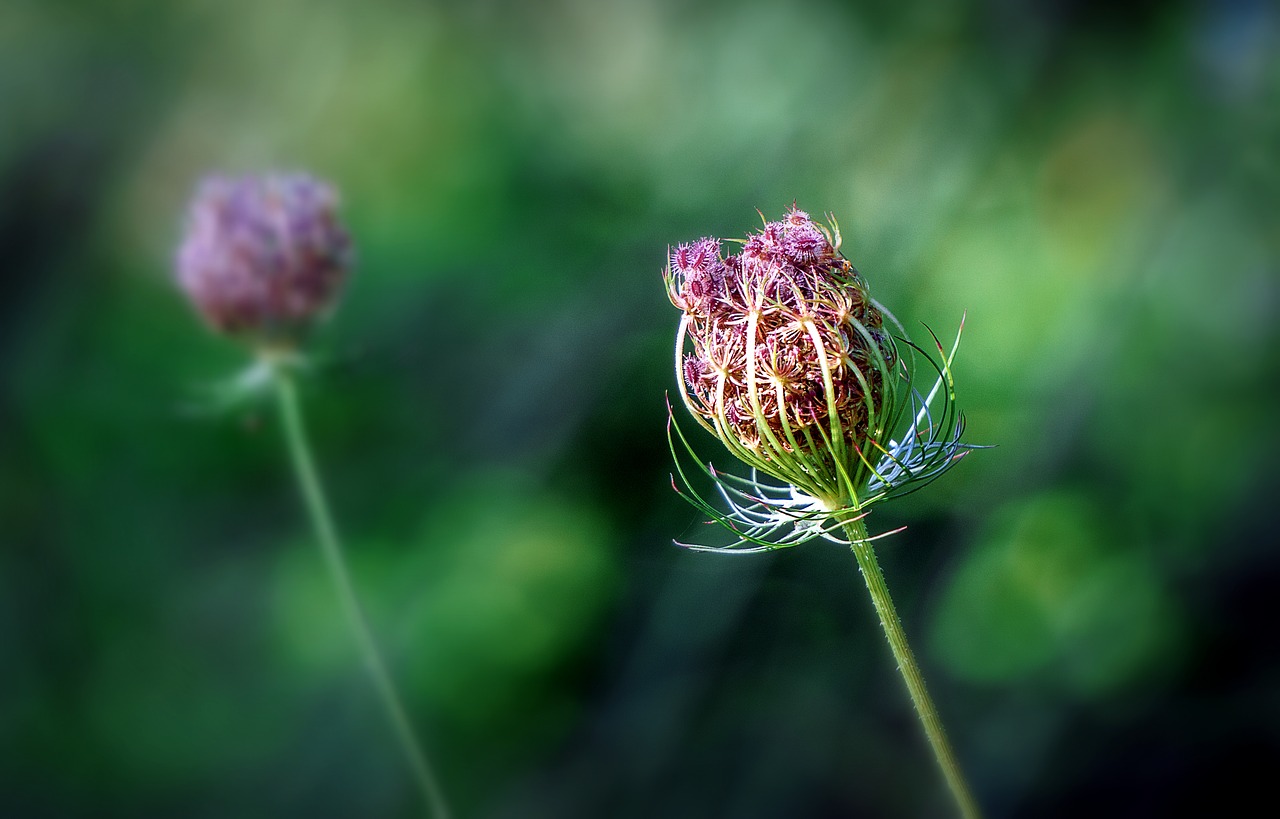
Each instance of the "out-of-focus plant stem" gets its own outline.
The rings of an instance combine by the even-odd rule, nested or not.
[[[920,720],[961,816],[965,819],[979,819],[981,814],[964,778],[935,707],[927,691],[922,673],[910,647],[886,584],[863,520],[856,518],[844,522],[844,527],[886,637]]]
[[[273,370],[281,419],[294,472],[322,553],[354,635],[364,663],[382,702],[431,815],[440,819],[449,819],[451,815],[439,784],[408,718],[399,695],[382,658],[355,590],[311,453],[295,385],[285,367],[276,365]]]

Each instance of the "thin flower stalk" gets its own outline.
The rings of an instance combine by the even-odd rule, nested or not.
[[[370,677],[431,816],[441,819],[448,819],[451,815],[437,777],[416,735],[397,689],[386,667],[349,573],[345,556],[311,452],[295,385],[286,368],[277,366],[273,372],[280,417],[294,474],[328,571],[337,591],[345,615],[351,626],[362,661]]]

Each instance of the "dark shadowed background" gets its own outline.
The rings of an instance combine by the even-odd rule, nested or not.
[[[973,442],[993,443],[927,490],[872,514],[872,531],[910,527],[878,545],[883,567],[961,760],[990,816],[1160,816],[1271,787],[1243,773],[1280,757],[1280,661],[1275,650],[1280,259],[1280,12],[1261,0],[1132,4],[1093,2],[796,3],[562,2],[3,2],[0,23],[0,815],[18,817],[412,817],[420,804],[357,659],[292,483],[270,404],[212,412],[206,392],[246,366],[244,350],[203,330],[170,281],[186,199],[207,171],[309,170],[339,186],[360,259],[343,304],[318,337],[303,392],[317,450],[363,598],[460,818],[946,816],[949,804],[850,555],[831,543],[749,558],[686,553],[671,543],[704,530],[671,489],[665,427],[675,321],[660,275],[668,245],[706,235],[739,236],[791,205],[839,217],[847,254],[906,326],[950,335],[968,310],[956,381]],[[732,465],[714,442],[698,439],[708,457]]]

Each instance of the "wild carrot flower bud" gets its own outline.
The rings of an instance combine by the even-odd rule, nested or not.
[[[840,234],[834,219],[823,227],[793,205],[788,214],[747,237],[738,255],[721,256],[721,241],[707,238],[671,250],[665,276],[670,300],[683,313],[676,341],[676,370],[683,401],[696,420],[753,470],[753,479],[735,479],[707,469],[732,508],[727,516],[706,505],[689,486],[685,495],[741,536],[737,546],[749,542],[772,548],[824,535],[834,540],[839,521],[877,501],[941,474],[967,447],[958,441],[964,423],[953,407],[948,357],[934,367],[939,381],[927,398],[914,388],[912,351],[920,350],[904,339],[907,359],[885,327],[887,312],[871,298],[866,282],[840,252]],[[943,411],[937,422],[929,408],[944,382]],[[913,419],[898,441],[891,437],[909,415]],[[759,472],[785,483],[780,487],[760,482]]]
[[[330,310],[352,266],[351,240],[337,218],[337,195],[331,186],[304,174],[270,174],[238,178],[212,177],[202,181],[191,203],[185,236],[176,258],[177,281],[207,323],[219,332],[269,346],[296,344],[309,327]]]

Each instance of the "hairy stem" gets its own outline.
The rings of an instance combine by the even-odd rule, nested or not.
[[[864,523],[860,518],[844,522],[844,527],[886,637],[922,725],[960,813],[966,819],[978,819],[981,814],[964,778],[947,738],[936,709],[927,691],[923,676],[911,650],[904,630],[897,614]]]
[[[274,372],[281,419],[294,472],[322,553],[359,648],[362,658],[432,816],[449,819],[450,813],[437,779],[412,728],[403,705],[375,642],[365,614],[357,596],[311,453],[294,384],[282,367],[275,367]]]

